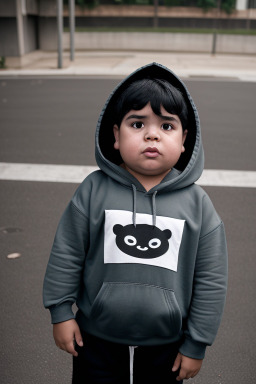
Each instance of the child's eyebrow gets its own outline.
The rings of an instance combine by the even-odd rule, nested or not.
[[[177,122],[179,122],[178,119],[174,118],[176,117],[171,116],[159,115],[159,117],[160,117],[164,120],[172,121]]]
[[[144,119],[148,117],[145,115],[136,115],[134,114],[129,116],[125,119],[127,120],[132,119]]]
[[[137,115],[133,114],[129,116],[125,119],[127,120],[132,119],[144,119],[148,117],[147,115]],[[174,117],[172,116],[158,115],[161,119],[165,120],[178,122],[178,120]]]

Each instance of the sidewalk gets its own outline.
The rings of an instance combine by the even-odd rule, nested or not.
[[[76,52],[74,62],[69,61],[69,52],[63,52],[63,69],[57,69],[57,52],[49,52],[37,51],[32,53],[25,55],[17,69],[17,61],[11,61],[7,62],[7,69],[0,70],[0,77],[13,76],[99,76],[124,77],[139,67],[148,63],[155,61],[167,66],[171,69],[178,75],[184,78],[188,77],[227,78],[236,79],[246,81],[256,81],[256,56],[244,55],[231,55],[217,54],[219,55],[180,53],[120,51],[90,51]]]

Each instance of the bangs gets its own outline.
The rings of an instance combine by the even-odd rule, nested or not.
[[[163,106],[166,111],[171,114],[178,115],[181,121],[183,130],[186,128],[188,111],[187,107],[181,92],[165,80],[157,79],[143,79],[133,83],[123,92],[116,105],[116,124],[120,127],[123,117],[131,110],[142,110],[149,102],[154,113],[159,116],[161,115],[161,106]]]

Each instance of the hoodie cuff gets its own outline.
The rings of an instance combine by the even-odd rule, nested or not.
[[[203,343],[197,342],[186,338],[183,344],[180,346],[179,351],[182,355],[195,359],[202,359],[205,357],[205,353],[207,345]]]
[[[67,302],[60,305],[51,307],[49,308],[51,315],[51,320],[52,324],[54,324],[66,321],[72,319],[76,318],[75,317],[72,310],[72,303]]]

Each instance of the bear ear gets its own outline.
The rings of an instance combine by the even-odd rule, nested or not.
[[[117,225],[114,225],[113,230],[114,234],[117,235],[119,234],[123,227],[123,226],[119,224],[115,224]]]
[[[168,240],[169,239],[170,239],[172,235],[172,232],[168,229],[164,230],[163,232]]]

